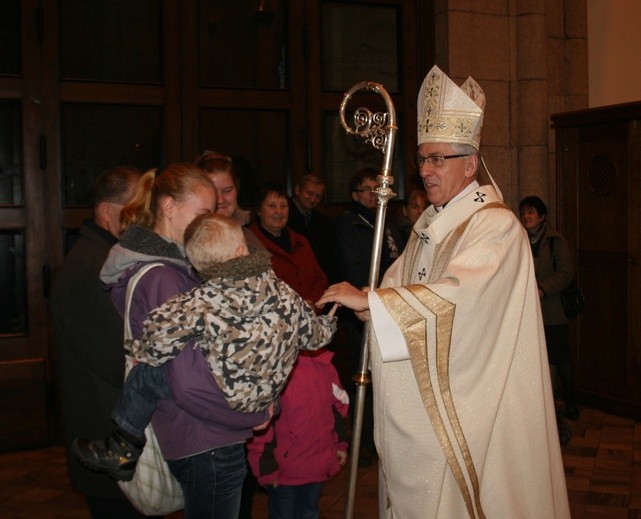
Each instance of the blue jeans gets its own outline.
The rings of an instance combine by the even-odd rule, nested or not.
[[[126,379],[119,399],[111,414],[113,421],[122,429],[128,433],[138,437],[144,438],[144,430],[149,423],[156,408],[157,400],[164,399],[170,399],[172,396],[162,367],[153,367],[147,364],[139,363],[132,368]]]
[[[185,458],[167,461],[171,471],[181,485],[185,498],[184,519],[237,519],[240,509],[242,485],[247,471],[244,444],[240,443],[229,446],[223,447]]]
[[[275,487],[271,486],[267,486],[269,514],[269,519],[317,519],[320,517],[319,512],[318,503],[323,487],[323,483],[311,483],[307,484],[292,486],[279,486]]]

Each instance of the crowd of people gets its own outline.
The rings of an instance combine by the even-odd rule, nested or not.
[[[318,503],[324,484],[347,463],[355,386],[341,383],[331,350],[342,347],[352,373],[358,369],[364,325],[368,328],[372,388],[365,400],[359,466],[369,466],[378,459],[380,518],[469,517],[569,517],[550,371],[560,380],[568,419],[576,419],[580,410],[573,396],[567,320],[562,316],[558,294],[573,279],[568,243],[546,223],[547,207],[537,196],[522,200],[518,218],[505,204],[489,172],[482,170],[479,151],[485,104],[483,89],[471,78],[459,87],[436,66],[426,75],[418,98],[416,163],[422,187],[409,191],[384,222],[378,287],[367,289],[376,221],[378,171],[366,167],[355,172],[346,189],[351,201],[346,211],[333,219],[321,207],[326,187],[321,175],[302,174],[289,196],[282,186],[271,182],[256,189],[253,207],[241,207],[236,158],[208,150],[191,163],[177,163],[144,172],[119,165],[96,178],[92,220],[86,222],[56,277],[52,299],[61,372],[63,414],[69,476],[75,487],[86,496],[92,517],[142,517],[115,484],[132,478],[146,443],[145,428],[151,423],[165,460],[183,490],[185,518],[248,518],[257,485],[267,491],[270,519],[319,518]],[[338,326],[346,330],[346,343],[331,343]],[[123,318],[127,318],[133,340],[124,341]]]

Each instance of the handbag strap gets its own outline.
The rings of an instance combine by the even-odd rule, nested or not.
[[[125,341],[133,339],[132,338],[131,326],[129,316],[131,303],[133,296],[134,289],[141,278],[152,268],[164,266],[163,263],[156,262],[144,265],[129,281],[127,286],[124,313],[124,337]]]

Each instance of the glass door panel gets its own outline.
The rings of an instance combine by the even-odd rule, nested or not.
[[[21,141],[22,131],[22,116],[21,103],[17,101],[0,101],[0,206],[18,206],[24,203]]]
[[[60,75],[63,80],[83,80],[112,82],[160,84],[162,80],[162,2],[158,0],[65,0],[59,2],[60,12]]]
[[[241,88],[276,90],[289,89],[289,56],[287,29],[287,1],[281,0],[200,0],[198,4],[198,63],[200,87]]]
[[[246,206],[253,204],[253,196],[257,187],[266,182],[277,181],[286,188],[290,174],[290,123],[287,111],[275,110],[221,110],[208,108],[202,109],[200,114],[201,142],[201,149],[215,150],[232,157],[233,162],[241,181],[240,204]]]
[[[27,330],[27,315],[24,237],[24,208],[22,144],[22,102],[13,100],[1,100],[0,105],[0,266],[0,335],[24,335]]]
[[[2,50],[0,53],[0,75],[13,76],[20,76],[22,68],[21,63],[22,58],[20,42],[21,34],[21,2],[18,0],[3,0],[0,5],[0,43]]]
[[[21,335],[26,333],[27,327],[27,313],[25,267],[24,232],[15,230],[1,230],[0,235],[0,335]]]
[[[162,107],[144,106],[106,105],[71,103],[64,103],[61,108],[61,125],[63,188],[63,207],[91,207],[90,190],[94,179],[105,170],[117,165],[131,165],[143,170],[161,166],[163,155],[163,124]]]
[[[336,2],[323,2],[321,8],[321,74],[323,91],[346,91],[354,84],[364,80],[377,82],[383,84],[388,92],[393,93],[399,92],[402,87],[399,66],[400,61],[399,8],[395,6],[356,5]]]

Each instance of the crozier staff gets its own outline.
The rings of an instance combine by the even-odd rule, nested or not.
[[[373,331],[370,344],[376,444],[381,463],[380,517],[408,519],[470,517],[568,518],[569,510],[535,278],[528,241],[518,219],[502,202],[501,194],[492,184],[478,181],[479,149],[485,97],[481,88],[471,77],[459,88],[436,65],[425,78],[418,97],[418,151],[416,160],[430,204],[418,220],[403,255],[387,270],[379,289],[366,293],[344,282],[330,287],[317,303],[337,302],[357,311],[363,319],[371,318]]]

